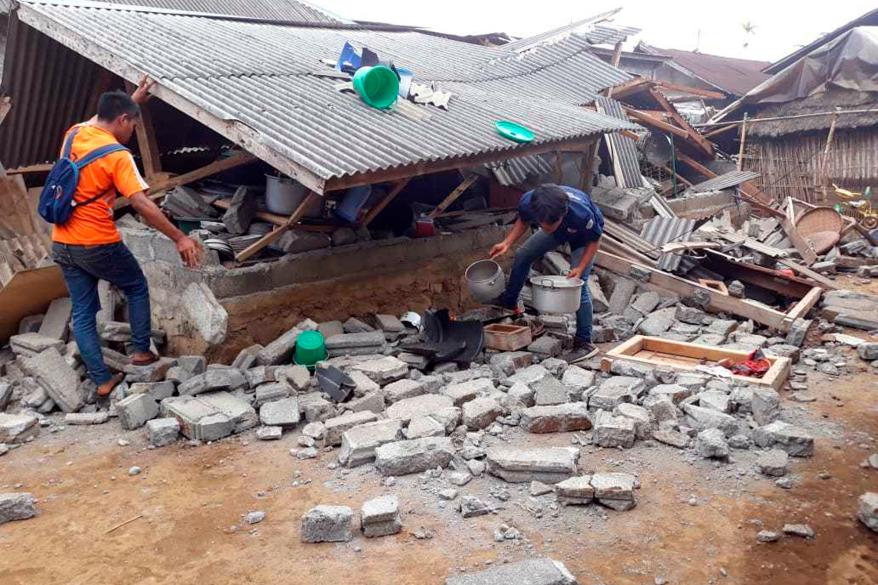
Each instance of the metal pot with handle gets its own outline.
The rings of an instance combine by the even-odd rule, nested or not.
[[[494,301],[498,296],[504,292],[506,285],[506,280],[504,272],[501,266],[496,262],[492,260],[480,260],[470,265],[467,269],[465,275],[468,288],[472,296],[478,301],[482,303],[488,303]]]
[[[579,309],[581,302],[581,290],[585,283],[580,279],[571,279],[566,276],[535,276],[530,278],[533,294],[532,304],[540,313],[557,314],[565,314],[574,313]]]

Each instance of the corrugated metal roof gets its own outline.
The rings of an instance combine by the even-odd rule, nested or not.
[[[220,15],[236,16],[259,19],[300,23],[313,23],[330,24],[353,23],[324,9],[303,0],[91,0],[111,4],[156,8],[160,9],[186,11]],[[11,6],[11,0],[0,0],[0,13],[8,12]]]
[[[609,134],[605,136],[608,144],[610,154],[613,159],[614,168],[618,168],[618,173],[615,173],[617,185],[622,188],[643,187],[643,180],[639,163],[639,156],[633,140],[625,136],[614,134]],[[599,96],[594,100],[599,112],[621,120],[628,120],[622,109],[621,104],[617,101],[603,96]]]
[[[759,173],[751,171],[734,170],[689,187],[689,191],[696,192],[703,192],[730,188],[759,177]]]
[[[645,224],[642,230],[641,237],[656,247],[660,247],[665,244],[674,241],[684,242],[690,240],[696,224],[695,220],[672,217],[655,217]],[[666,271],[676,271],[680,266],[683,256],[671,253],[663,253],[659,258],[657,265],[659,269]]]
[[[541,72],[557,65],[558,54],[540,51],[518,60],[491,62],[498,48],[481,47],[410,31],[339,30],[217,18],[190,14],[168,14],[128,7],[73,3],[22,2],[18,18],[129,79],[145,72],[159,82],[158,96],[179,108],[179,99],[210,115],[197,118],[231,139],[231,127],[247,129],[246,149],[283,157],[323,181],[382,170],[490,153],[507,157],[524,148],[497,135],[492,122],[507,118],[530,126],[538,137],[532,146],[579,139],[632,126],[562,102],[544,89],[541,101],[528,98]],[[320,76],[331,71],[320,59],[335,59],[346,40],[366,45],[395,63],[412,69],[420,81],[432,81],[455,92],[448,111],[424,105],[430,119],[416,120],[397,110],[381,111],[368,107],[355,96],[334,89],[339,80]],[[590,56],[596,63],[597,78],[610,85],[627,75]],[[12,148],[2,148],[19,138],[8,134],[0,125],[0,156],[6,156]],[[565,58],[582,54],[567,46]]]
[[[530,177],[543,175],[552,172],[553,168],[552,164],[539,155],[518,157],[488,164],[486,167],[490,169],[499,183],[505,186],[514,186],[522,184]]]
[[[670,56],[676,64],[692,73],[703,80],[728,93],[737,96],[743,95],[770,77],[761,70],[767,66],[768,62],[719,56],[692,51],[649,47],[641,44],[640,47],[659,54]]]

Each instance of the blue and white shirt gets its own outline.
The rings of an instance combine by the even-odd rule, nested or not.
[[[567,242],[574,249],[597,240],[602,236],[604,227],[604,219],[600,210],[585,192],[568,186],[560,186],[567,193],[569,201],[568,210],[557,231],[552,234],[562,243]],[[521,196],[518,207],[518,213],[521,220],[526,223],[532,224],[537,223],[531,207],[533,191],[529,191]]]

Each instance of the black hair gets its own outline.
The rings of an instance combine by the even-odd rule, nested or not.
[[[136,117],[140,115],[140,108],[126,92],[119,90],[104,92],[99,99],[97,111],[98,118],[103,121],[108,122],[112,121],[121,115],[127,115],[130,117]]]
[[[559,186],[554,184],[544,184],[534,189],[531,200],[531,206],[534,216],[538,223],[554,223],[563,218],[567,211],[569,202],[567,192]]]

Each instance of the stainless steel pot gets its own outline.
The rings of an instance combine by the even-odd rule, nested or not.
[[[530,278],[533,294],[532,304],[540,313],[559,314],[575,313],[579,309],[581,302],[581,290],[585,283],[580,279],[570,279],[565,276],[536,276]]]
[[[472,296],[478,301],[482,303],[488,303],[495,300],[498,296],[504,292],[506,285],[506,280],[505,275],[501,266],[493,260],[480,260],[470,265],[467,269],[465,275],[468,288]]]

